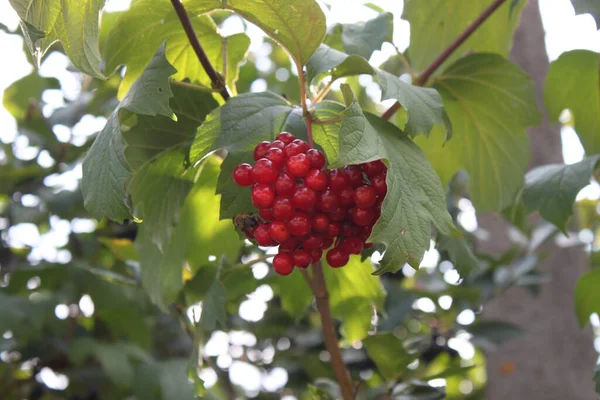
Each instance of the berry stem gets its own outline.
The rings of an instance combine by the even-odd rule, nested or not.
[[[308,143],[311,148],[315,147],[312,134],[312,122],[310,114],[308,111],[307,103],[306,82],[305,73],[301,64],[297,63],[298,76],[301,106],[303,111],[303,114],[306,120],[307,130]]]
[[[461,45],[499,8],[507,0],[495,0],[444,50],[440,54],[425,70],[414,83],[419,86],[423,86],[431,76],[449,57]],[[391,118],[400,107],[400,103],[396,102],[387,110],[382,114],[382,118],[387,120]]]
[[[320,261],[312,265],[313,274],[312,279],[306,273],[305,278],[315,297],[318,312],[319,312],[321,321],[323,334],[326,347],[330,355],[332,368],[338,382],[344,400],[350,400],[354,399],[354,390],[349,373],[345,366],[340,349],[329,302],[329,296],[324,276],[321,262]]]
[[[311,148],[314,148],[314,143],[312,131],[312,121],[313,123],[312,116],[308,113],[306,113],[306,120],[307,132],[308,142]]]
[[[180,0],[170,0],[182,25],[190,43],[204,69],[211,80],[214,88],[218,90],[223,99],[226,101],[231,97],[225,82],[220,74],[218,73],[210,62],[204,50],[199,41],[189,17],[183,5]]]

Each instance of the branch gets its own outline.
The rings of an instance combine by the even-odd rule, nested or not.
[[[507,0],[494,0],[492,4],[485,9],[453,42],[434,60],[416,80],[415,84],[419,86],[423,86],[431,76],[449,57],[455,50],[459,47]],[[382,114],[382,118],[388,120],[400,108],[400,104],[396,102],[387,110]]]
[[[221,76],[215,69],[210,62],[198,39],[186,10],[179,0],[170,0],[182,25],[190,43],[200,62],[210,79],[214,88],[218,90],[223,99],[227,101],[230,97],[226,84]]]
[[[313,277],[309,285],[314,294],[318,311],[320,315],[321,322],[325,345],[330,355],[332,368],[341,390],[343,400],[350,400],[354,399],[355,388],[353,386],[348,372],[343,361],[330,308],[329,297],[322,269],[322,264],[320,261],[312,265],[313,273]]]

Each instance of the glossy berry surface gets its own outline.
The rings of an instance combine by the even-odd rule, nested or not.
[[[281,275],[289,275],[295,267],[306,268],[322,259],[325,249],[327,263],[335,269],[348,264],[351,254],[360,254],[364,249],[372,247],[374,243],[366,243],[381,212],[381,206],[387,193],[386,176],[387,168],[381,160],[331,170],[326,168],[327,161],[323,153],[287,132],[281,132],[273,142],[261,142],[254,149],[255,164],[241,164],[235,167],[232,174],[233,181],[240,186],[251,186],[251,200],[260,217],[258,224],[244,231],[247,237],[260,246],[280,246],[273,260],[274,271]]]

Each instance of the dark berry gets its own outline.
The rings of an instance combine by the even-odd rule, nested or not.
[[[281,132],[278,136],[277,134],[276,140],[278,140],[282,142],[287,145],[288,144],[295,140],[295,136],[288,132]]]
[[[239,165],[234,168],[232,176],[235,183],[240,186],[250,186],[255,183],[252,174],[252,165],[245,163]]]
[[[380,160],[364,163],[360,165],[365,174],[370,177],[381,173],[387,169],[387,168],[384,163]]]
[[[271,186],[264,184],[256,184],[252,187],[251,194],[251,199],[254,206],[259,209],[264,208],[268,208],[272,205],[275,195],[273,188]]]
[[[265,220],[270,221],[274,219],[273,209],[271,208],[263,208],[258,210],[260,216]]]
[[[374,176],[370,178],[371,184],[371,185],[375,190],[380,197],[386,196],[387,192],[386,176],[382,174],[379,174]]]
[[[279,253],[274,257],[273,262],[273,266],[276,273],[280,275],[289,275],[293,270],[294,266],[294,262],[291,253]]]
[[[297,212],[292,217],[288,223],[288,227],[291,233],[296,236],[304,236],[311,232],[311,225],[309,217],[306,214]]]
[[[296,183],[295,179],[288,175],[284,173],[280,173],[275,182],[275,192],[280,196],[290,196],[293,194],[296,187]]]
[[[332,190],[326,189],[322,194],[318,201],[317,206],[321,211],[326,212],[331,212],[338,208],[340,203],[339,197],[337,193]]]
[[[254,152],[254,160],[258,160],[264,157],[266,154],[271,144],[271,143],[267,141],[263,141],[256,146]]]
[[[299,238],[293,236],[283,243],[280,244],[279,249],[280,252],[283,251],[291,252],[295,250],[300,246],[301,242]]]
[[[341,225],[338,223],[330,223],[325,234],[326,234],[326,236],[330,238],[334,238],[340,235],[341,229]]]
[[[341,232],[342,236],[346,237],[351,236],[353,236],[359,233],[360,230],[358,225],[348,222],[344,224],[343,224]]]
[[[316,213],[312,218],[312,230],[316,232],[325,232],[327,229],[329,225],[329,219],[325,214],[321,213]]]
[[[347,210],[344,208],[340,207],[335,210],[329,214],[331,220],[335,222],[342,222],[346,220],[348,216]]]
[[[279,172],[276,166],[269,160],[265,158],[260,158],[254,165],[252,170],[252,174],[254,179],[257,183],[261,183],[266,184],[275,182],[277,178]]]
[[[350,254],[360,254],[363,248],[363,240],[360,238],[356,236],[352,236],[348,237],[345,237],[341,244],[341,249]]]
[[[304,211],[309,211],[313,209],[315,205],[317,198],[315,191],[309,188],[302,186],[298,186],[294,192],[292,199],[292,204],[297,208]]]
[[[341,169],[329,170],[329,185],[332,190],[338,191],[349,185],[349,179],[346,173]]]
[[[287,159],[286,164],[287,169],[290,175],[297,177],[304,177],[309,172],[311,165],[310,161],[305,154],[301,153],[293,156]]]
[[[331,238],[324,238],[323,240],[322,249],[326,249],[330,248],[333,244],[334,240]]]
[[[290,219],[293,215],[294,211],[294,207],[291,200],[286,197],[277,197],[274,201],[272,206],[274,218],[278,220],[282,221]]]
[[[360,186],[363,182],[363,173],[360,167],[356,165],[349,165],[345,167],[344,168],[344,172],[346,172],[348,179],[349,182],[352,187],[356,187]]]
[[[336,248],[332,249],[327,253],[326,258],[327,262],[330,266],[334,268],[338,268],[343,266],[347,264],[349,260],[349,254],[340,248],[336,247]]]
[[[263,246],[272,246],[276,244],[271,237],[269,233],[269,224],[260,224],[254,231],[254,238],[258,244],[258,245]]]
[[[278,243],[283,243],[290,239],[291,235],[287,226],[285,222],[279,221],[272,221],[269,226],[269,233],[272,239]]]
[[[356,207],[351,210],[351,216],[353,221],[358,225],[364,226],[370,224],[374,219],[374,211],[370,208],[365,208],[367,209],[361,208]]]
[[[312,164],[312,167],[316,169],[321,169],[325,166],[326,162],[326,159],[323,153],[316,149],[309,149],[306,153]]]
[[[286,145],[283,141],[277,140],[276,140],[272,142],[270,146],[271,150],[273,148],[277,148],[283,151]]]
[[[284,153],[281,149],[277,148],[272,148],[267,151],[265,157],[269,160],[279,169],[283,168],[285,164],[286,158]]]
[[[294,139],[292,142],[300,147],[301,153],[306,153],[310,148],[307,142],[304,141],[300,139]]]
[[[339,193],[340,204],[345,207],[351,206],[355,204],[354,195],[354,191],[351,187],[347,186],[340,190]]]
[[[326,189],[328,183],[328,179],[327,174],[320,170],[316,169],[311,169],[304,179],[304,181],[306,186],[316,191],[322,191]]]
[[[372,187],[367,185],[363,185],[355,189],[354,194],[354,200],[356,204],[359,208],[367,208],[372,207],[375,203],[377,199],[377,194],[376,190]]]
[[[311,250],[320,249],[323,243],[323,240],[321,236],[314,234],[310,234],[302,243],[303,248],[307,250]]]
[[[321,260],[323,252],[321,249],[318,249],[310,251],[312,262],[313,263],[319,262]]]
[[[299,250],[295,250],[292,254],[294,265],[300,268],[306,268],[311,264],[312,260],[310,252],[306,250],[302,249],[297,249]]]

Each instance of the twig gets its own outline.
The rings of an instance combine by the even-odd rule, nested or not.
[[[312,120],[310,115],[308,111],[306,97],[306,86],[305,73],[302,67],[302,65],[297,63],[299,85],[300,97],[301,106],[303,111],[303,115],[306,119],[307,131],[308,142],[310,147],[314,147],[314,143],[312,135]]]
[[[323,100],[323,99],[327,94],[330,90],[335,80],[332,77],[331,79],[321,91],[320,90],[312,101],[311,99],[311,104],[315,104]]]
[[[185,9],[180,0],[170,0],[182,25],[190,43],[200,62],[210,79],[215,89],[217,89],[224,100],[227,101],[230,97],[226,84],[220,74],[213,67],[199,41],[189,17]]]
[[[450,55],[472,35],[506,0],[496,0],[485,9],[453,42],[433,61],[417,79],[415,83],[416,85],[420,86],[424,85],[434,72],[448,59]],[[387,120],[400,108],[400,104],[396,102],[387,110],[382,114],[382,118]]]
[[[312,122],[313,124],[322,125],[336,123],[341,121],[342,120],[342,116],[338,116],[327,120],[323,120],[313,119]]]
[[[329,353],[333,371],[341,390],[343,400],[353,400],[355,390],[350,378],[350,375],[345,366],[340,349],[331,312],[329,301],[329,296],[326,285],[322,268],[322,264],[320,261],[312,265],[313,275],[311,289],[315,297],[317,308],[320,315],[321,322],[325,345]]]
[[[173,85],[182,87],[202,92],[219,92],[219,90],[214,88],[210,88],[208,87],[181,81],[172,80],[169,82]]]

